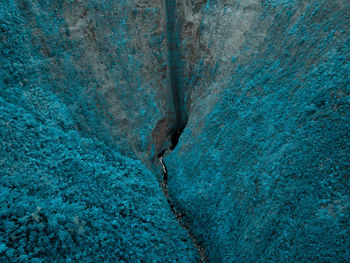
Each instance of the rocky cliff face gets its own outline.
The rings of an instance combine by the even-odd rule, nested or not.
[[[93,186],[104,187],[108,181],[124,181],[129,202],[141,205],[130,209],[131,214],[143,205],[154,227],[160,216],[151,209],[163,206],[147,196],[157,184],[148,172],[134,178],[132,170],[146,170],[142,165],[126,158],[120,161],[121,167],[112,168],[111,160],[94,160],[96,145],[108,145],[118,160],[120,152],[143,162],[163,184],[163,189],[179,223],[187,228],[203,258],[210,262],[344,262],[350,257],[349,225],[350,221],[349,173],[350,87],[350,33],[350,3],[344,0],[329,1],[299,0],[294,1],[260,0],[200,0],[192,1],[176,0],[66,1],[13,0],[0,2],[2,120],[3,136],[9,136],[11,129],[18,132],[11,140],[17,142],[20,153],[26,154],[26,149],[38,151],[33,160],[40,159],[40,152],[34,142],[42,140],[37,137],[26,147],[23,138],[31,133],[19,125],[15,109],[20,108],[30,116],[34,114],[47,129],[56,128],[61,137],[60,148],[68,147],[71,154],[85,137],[92,140],[83,153],[89,156],[88,163],[99,168],[106,166],[112,175],[126,169],[132,176],[131,183],[121,177],[116,178],[101,171],[91,173]],[[170,230],[163,237],[161,227],[141,230],[132,239],[152,238],[145,233],[154,233],[168,249],[153,251],[149,258],[141,258],[147,246],[140,242],[132,243],[140,249],[127,256],[118,254],[118,258],[128,261],[140,260],[193,262],[197,260],[189,237],[173,218],[164,215],[164,225]],[[18,176],[8,167],[28,164],[30,159],[11,158],[3,162],[3,171],[11,175],[6,180],[14,185]],[[150,206],[135,199],[134,183],[152,189],[143,194]],[[91,171],[74,169],[72,189],[79,188],[82,171]],[[53,163],[65,160],[64,155],[54,153],[51,146],[47,150]],[[116,225],[128,225],[133,235],[132,225],[145,223],[141,219],[135,223],[131,216]],[[117,203],[124,197],[109,199],[111,189],[98,197]],[[0,253],[10,253],[6,242],[1,240]],[[76,134],[76,142],[63,142],[70,133]],[[69,170],[60,170],[56,185],[61,185],[61,179]],[[157,156],[162,156],[167,169],[166,177]],[[6,156],[16,156],[8,141]],[[35,181],[35,172],[29,169],[24,172]],[[123,162],[132,164],[130,169],[122,168]],[[156,199],[166,204],[166,199],[157,195]],[[104,218],[106,224],[113,219],[111,215]],[[172,240],[166,236],[178,231]],[[44,218],[51,218],[51,207]],[[94,233],[101,231],[91,223]],[[48,164],[40,161],[37,169]],[[170,211],[162,207],[160,215]],[[52,131],[42,136],[52,137]],[[131,247],[121,247],[123,253]],[[97,243],[104,245],[103,237]],[[60,244],[67,244],[64,237]],[[69,214],[69,208],[61,214]]]

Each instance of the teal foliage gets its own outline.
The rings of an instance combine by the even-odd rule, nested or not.
[[[95,139],[81,137],[78,132],[72,129],[66,130],[49,122],[35,110],[30,111],[25,109],[29,104],[23,97],[17,101],[0,96],[0,132],[1,136],[0,185],[0,256],[1,262],[32,262],[36,259],[40,262],[56,261],[61,262],[77,261],[92,262],[112,261],[125,262],[162,262],[165,258],[170,261],[194,260],[196,254],[190,239],[186,237],[187,233],[178,226],[158,186],[155,178],[140,162],[122,156]],[[69,114],[63,117],[69,119]]]
[[[349,1],[313,1],[304,9],[291,1],[265,1],[265,13],[261,20],[274,18],[263,42],[256,53],[243,50],[232,69],[232,78],[225,81],[226,86],[213,109],[205,118],[206,122],[200,133],[189,123],[184,132],[177,148],[166,160],[169,172],[169,192],[178,209],[186,215],[183,220],[190,228],[208,253],[209,261],[216,262],[348,262],[350,257],[350,199],[349,195],[350,117],[350,62]],[[305,10],[302,15],[290,16],[296,10]],[[301,5],[303,1],[294,1]]]
[[[40,92],[34,101],[21,89],[9,89],[3,86],[0,93],[0,132],[1,138],[0,189],[0,256],[1,262],[32,262],[36,259],[40,262],[56,261],[61,262],[77,261],[92,262],[110,261],[127,262],[164,262],[164,259],[171,261],[194,261],[196,252],[185,230],[180,228],[173,216],[155,178],[140,162],[121,156],[118,152],[95,139],[82,137],[77,131],[64,124],[59,126],[61,116],[67,125],[73,122],[65,106],[58,98],[41,88],[36,88]],[[52,107],[45,110],[45,115],[41,114],[40,109],[35,109],[36,104],[45,105]],[[6,96],[11,93],[17,96]]]
[[[2,73],[6,84],[22,82],[27,87],[28,79],[35,79],[52,91],[68,106],[77,129],[85,136],[93,136],[108,143],[115,143],[119,151],[130,156],[135,156],[135,152],[147,152],[151,142],[151,133],[157,122],[170,107],[166,107],[156,102],[159,95],[154,87],[162,86],[165,93],[166,69],[163,65],[167,59],[164,50],[166,34],[162,29],[160,9],[141,7],[129,1],[101,1],[97,0],[81,1],[13,1],[0,0],[0,21],[2,44],[6,48],[1,50],[4,59],[17,61],[19,69],[24,58],[31,60],[32,67],[25,72],[19,72],[13,77],[10,70]],[[144,114],[140,114],[140,108],[147,109]],[[146,138],[139,136],[141,134],[149,134]],[[162,76],[155,74],[162,69]],[[1,67],[8,67],[5,62]],[[150,61],[152,67],[147,66]],[[131,134],[130,129],[134,130]]]
[[[54,81],[50,68],[53,62],[42,54],[42,46],[36,45],[35,32],[24,26],[27,22],[24,15],[18,15],[17,4],[22,3],[22,10],[30,10],[31,1],[0,1],[0,57],[1,61],[0,84],[0,262],[192,262],[196,260],[197,253],[186,231],[178,225],[155,178],[141,162],[122,156],[110,143],[88,135],[95,133],[104,139],[105,133],[99,133],[99,119],[90,100],[79,106],[88,96],[83,96],[81,78],[76,78],[77,74],[70,66],[69,59],[60,65],[67,71],[64,75],[56,75],[59,80]],[[84,118],[78,117],[76,111],[83,111],[89,123],[95,123],[90,132],[79,131],[79,126],[84,124]],[[42,28],[48,34],[58,34],[57,27],[47,23]],[[59,43],[50,43],[56,47],[49,52],[57,52],[65,58],[59,46],[63,41]],[[58,83],[62,85],[61,92],[57,94]],[[42,22],[43,17],[37,17],[37,24]]]
[[[157,61],[162,66],[158,72],[166,68],[162,47],[166,36],[153,21],[160,11],[156,8],[136,9],[127,1],[29,1],[0,0],[0,136],[0,262],[196,262],[196,251],[185,230],[178,225],[153,175],[139,162],[121,155],[120,150],[128,151],[132,142],[120,136],[119,129],[127,135],[134,133],[140,149],[148,149],[147,138],[154,127],[150,124],[162,114],[149,91],[159,83],[151,78],[142,86],[143,79],[156,64],[146,67],[148,61]],[[220,60],[208,65],[203,57],[199,57],[192,76],[181,77],[185,59],[181,53],[180,25],[171,10],[176,1],[171,1],[168,10],[169,44],[169,62],[173,72],[172,84],[177,90],[181,122],[187,122],[188,89],[195,86],[207,76],[226,88],[215,90],[217,102],[206,116],[190,116],[205,119],[200,128],[189,122],[181,137],[179,145],[166,159],[169,172],[168,190],[177,210],[184,214],[183,221],[205,249],[211,262],[347,262],[350,257],[350,199],[349,195],[350,117],[350,66],[349,1],[287,1],[267,0],[260,3],[263,10],[256,32],[265,32],[269,23],[264,41],[255,49],[257,43],[243,43],[240,54],[232,54],[230,77],[222,79]],[[144,42],[135,44],[130,31],[133,23],[140,27],[146,24],[150,29]],[[219,2],[207,0],[200,7],[209,16]],[[122,106],[115,110],[106,100],[115,93]],[[129,114],[128,119],[111,118],[110,109]],[[109,80],[117,84],[107,92],[102,88]],[[137,131],[127,130],[133,125],[121,127],[124,121],[134,122]],[[204,97],[195,103],[206,108]],[[211,29],[202,24],[198,34]],[[74,28],[80,23],[84,24],[78,33]],[[138,93],[145,96],[132,97]]]

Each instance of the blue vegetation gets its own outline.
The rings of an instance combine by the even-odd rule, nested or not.
[[[208,253],[209,261],[220,262],[349,262],[350,256],[350,162],[350,63],[349,2],[345,0],[346,7],[340,8],[341,1],[311,1],[303,15],[287,16],[303,6],[286,5],[279,1],[265,1],[265,14],[261,17],[261,21],[275,17],[257,53],[246,50],[234,62],[231,79],[227,79],[221,96],[208,115],[202,128],[189,124],[186,128],[175,151],[165,160],[169,171],[168,187],[171,199],[175,201],[177,209],[186,213],[183,222],[188,225]],[[202,108],[209,107],[201,102],[197,102]],[[258,27],[257,32],[265,30]],[[277,2],[281,5],[276,9]]]
[[[196,260],[196,251],[186,231],[180,228],[173,216],[155,178],[140,162],[124,157],[97,140],[81,137],[75,129],[64,128],[54,123],[59,121],[60,113],[67,123],[72,122],[70,115],[64,113],[65,107],[58,98],[41,88],[27,91],[2,87],[0,93],[0,134],[1,138],[0,159],[0,262],[46,262],[54,260],[61,262],[79,261],[88,262],[103,262],[107,261],[120,262],[162,262],[166,258],[169,262],[176,261],[186,262]],[[44,116],[35,106],[40,104],[47,107]],[[52,110],[55,115],[48,114]]]
[[[5,76],[12,71],[2,73],[6,84],[22,82],[26,86],[28,81],[34,79],[55,93],[67,106],[74,121],[74,126],[82,135],[97,137],[102,141],[113,143],[123,154],[138,153],[146,159],[153,143],[152,132],[158,121],[166,115],[173,115],[170,103],[159,103],[159,98],[167,97],[167,82],[165,42],[166,34],[161,13],[157,8],[148,8],[150,1],[140,1],[141,7],[133,1],[125,0],[116,1],[110,0],[103,1],[97,0],[80,1],[0,0],[0,20],[2,43],[7,48],[1,51],[4,57],[15,60],[19,69],[25,56],[32,62],[31,68],[12,77]]]
[[[162,51],[165,35],[151,19],[160,13],[157,8],[147,8],[139,18],[137,27],[149,29],[150,38],[134,46],[130,31],[131,17],[141,11],[135,9],[131,12],[129,1],[29,1],[0,0],[0,242],[0,262],[43,262],[54,261],[71,262],[196,262],[198,255],[187,233],[176,222],[154,176],[138,161],[123,156],[118,152],[137,142],[145,152],[149,144],[146,139],[154,127],[150,123],[163,114],[158,108],[151,88],[159,84],[152,74],[166,67]],[[205,105],[205,98],[195,102],[202,107],[213,107],[209,113],[196,112],[190,118],[203,120],[200,128],[189,122],[175,151],[165,158],[169,171],[168,191],[177,209],[184,213],[183,222],[188,225],[198,241],[205,249],[211,262],[348,262],[350,257],[350,199],[349,195],[350,117],[350,68],[349,1],[289,1],[265,0],[260,2],[264,11],[254,31],[264,33],[269,26],[264,40],[255,51],[256,43],[244,42],[240,55],[230,53],[232,69],[222,69],[218,59],[208,66],[202,56],[192,66],[197,74],[184,79],[177,75],[173,81],[178,96],[181,125],[187,121],[187,82],[192,88],[200,79],[209,88],[215,87],[216,105]],[[167,27],[176,29],[170,37],[170,45],[178,44],[171,55],[175,75],[183,70],[179,26],[172,17]],[[219,1],[203,0],[206,15],[210,16]],[[116,92],[122,106],[115,109],[105,101]],[[109,82],[118,83],[107,92],[98,85]],[[102,69],[91,69],[100,56],[104,63]],[[69,28],[87,22],[86,27],[70,32]],[[80,11],[75,24],[66,22]],[[121,116],[126,113],[131,124],[127,126]],[[152,75],[141,88],[140,82],[148,75]],[[137,135],[124,138],[118,132],[124,129],[126,135]],[[158,61],[162,68],[158,69],[156,63],[147,65],[149,61]],[[110,113],[111,108],[118,117],[113,119]],[[203,27],[198,34],[212,29]],[[217,89],[217,82],[224,87]]]
[[[138,161],[124,157],[114,148],[92,137],[88,137],[78,130],[77,120],[65,102],[70,100],[83,101],[83,97],[79,97],[80,87],[74,80],[76,75],[66,75],[62,87],[72,87],[63,100],[54,93],[56,87],[52,81],[48,65],[48,60],[41,55],[30,31],[25,26],[25,20],[14,12],[14,1],[1,1],[0,10],[0,58],[1,62],[0,83],[0,262],[165,262],[195,262],[197,257],[197,252],[186,231],[178,225],[154,176]],[[88,100],[80,109],[86,111],[90,122],[97,118]],[[99,134],[99,123],[96,119],[95,125],[90,128]],[[54,26],[47,28],[49,34],[56,34]],[[61,52],[58,47],[51,52]],[[98,135],[104,137],[105,132]]]

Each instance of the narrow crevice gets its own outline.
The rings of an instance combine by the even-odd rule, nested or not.
[[[175,110],[176,125],[177,132],[181,130],[180,134],[187,124],[188,118],[186,103],[184,98],[186,97],[185,94],[181,94],[181,89],[179,83],[179,68],[182,65],[178,65],[180,60],[179,41],[179,31],[177,23],[176,10],[176,0],[165,0],[166,31],[167,29],[167,45],[169,69],[170,85],[171,93],[172,93]]]
[[[169,84],[174,107],[175,117],[175,125],[169,125],[169,127],[174,127],[171,131],[169,136],[165,137],[171,140],[170,144],[167,148],[162,150],[158,153],[156,155],[162,167],[163,175],[160,181],[160,185],[172,212],[181,227],[186,230],[198,251],[199,258],[199,262],[208,262],[205,250],[200,245],[188,226],[183,223],[182,218],[186,215],[176,209],[168,194],[168,171],[164,161],[164,156],[168,150],[173,151],[178,144],[180,137],[188,122],[188,114],[186,106],[185,97],[183,93],[184,91],[179,88],[178,81],[178,70],[181,65],[177,65],[180,57],[178,44],[179,42],[179,35],[176,14],[176,0],[164,0],[165,4],[166,27],[167,33],[167,43],[169,79]]]
[[[176,118],[176,127],[179,127],[180,114],[178,97],[177,80],[176,66],[176,62],[177,53],[176,55],[177,48],[175,47],[176,41],[176,18],[175,14],[176,0],[165,0],[165,16],[166,20],[167,40],[168,63],[170,82],[170,89],[172,93],[175,110]]]
[[[183,130],[184,129],[178,129],[177,131],[172,134],[171,139],[171,143],[170,150],[174,150],[178,143]]]
[[[203,263],[208,261],[205,250],[204,249],[199,243],[194,235],[191,231],[190,228],[181,221],[185,214],[178,211],[175,207],[169,196],[168,191],[168,171],[163,158],[166,151],[166,150],[162,151],[158,156],[160,164],[161,163],[163,170],[163,177],[161,183],[161,188],[166,198],[171,210],[173,213],[177,221],[182,228],[186,230],[193,243],[197,249],[198,250],[199,258],[198,262]]]

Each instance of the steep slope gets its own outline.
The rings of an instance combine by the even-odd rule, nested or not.
[[[154,176],[140,162],[124,157],[99,141],[82,137],[74,130],[65,131],[44,118],[37,109],[31,108],[23,93],[17,92],[17,97],[13,96],[0,97],[0,133],[1,137],[0,192],[0,262],[66,262],[70,261],[99,262],[196,262],[197,252],[186,232],[177,223],[162,193]],[[41,100],[49,99],[48,105],[58,104],[61,108],[65,107],[58,98],[41,90]]]
[[[176,149],[164,159],[168,169],[168,193],[177,210],[184,214],[183,223],[188,225],[197,240],[206,249],[210,262],[346,262],[350,255],[349,231],[350,217],[349,168],[350,144],[350,96],[350,66],[349,1],[211,1],[202,2],[177,1],[182,25],[191,24],[190,30],[184,25],[178,34],[181,59],[192,65],[193,70],[185,71],[181,77],[196,78],[196,83],[189,91],[193,99],[189,109],[189,120]],[[191,44],[196,51],[188,49]]]
[[[149,1],[137,0],[107,1],[53,1],[25,0],[23,1],[1,1],[1,26],[3,43],[10,49],[15,47],[35,58],[35,63],[40,64],[41,82],[45,84],[67,104],[74,120],[76,128],[87,136],[94,136],[104,141],[114,144],[116,148],[129,155],[137,156],[145,162],[155,155],[160,149],[165,148],[170,139],[169,134],[176,129],[176,116],[173,95],[170,85],[170,77],[168,65],[168,50],[164,0]],[[9,76],[4,81],[14,82]],[[17,34],[12,36],[9,31]]]
[[[123,130],[116,124],[106,127],[102,112],[107,109],[96,108],[96,99],[103,100],[101,93],[95,93],[100,84],[96,79],[101,76],[87,70],[97,62],[88,59],[79,66],[71,56],[86,56],[90,51],[83,39],[73,41],[56,31],[64,21],[57,19],[56,12],[61,12],[69,2],[64,2],[59,10],[53,10],[55,6],[46,1],[0,1],[0,50],[1,54],[0,91],[0,262],[177,262],[196,262],[198,255],[192,241],[185,230],[179,226],[155,178],[141,162],[123,156],[117,151],[127,146],[123,137],[120,143],[108,143]],[[109,127],[118,127],[116,134],[109,134]],[[100,55],[95,57],[113,55],[102,50]],[[135,141],[129,138],[131,149]],[[45,34],[51,38],[40,39]],[[42,26],[43,33],[35,25]],[[97,89],[87,90],[95,85]],[[46,11],[48,7],[52,8],[51,12]],[[71,34],[77,33],[72,29]]]

